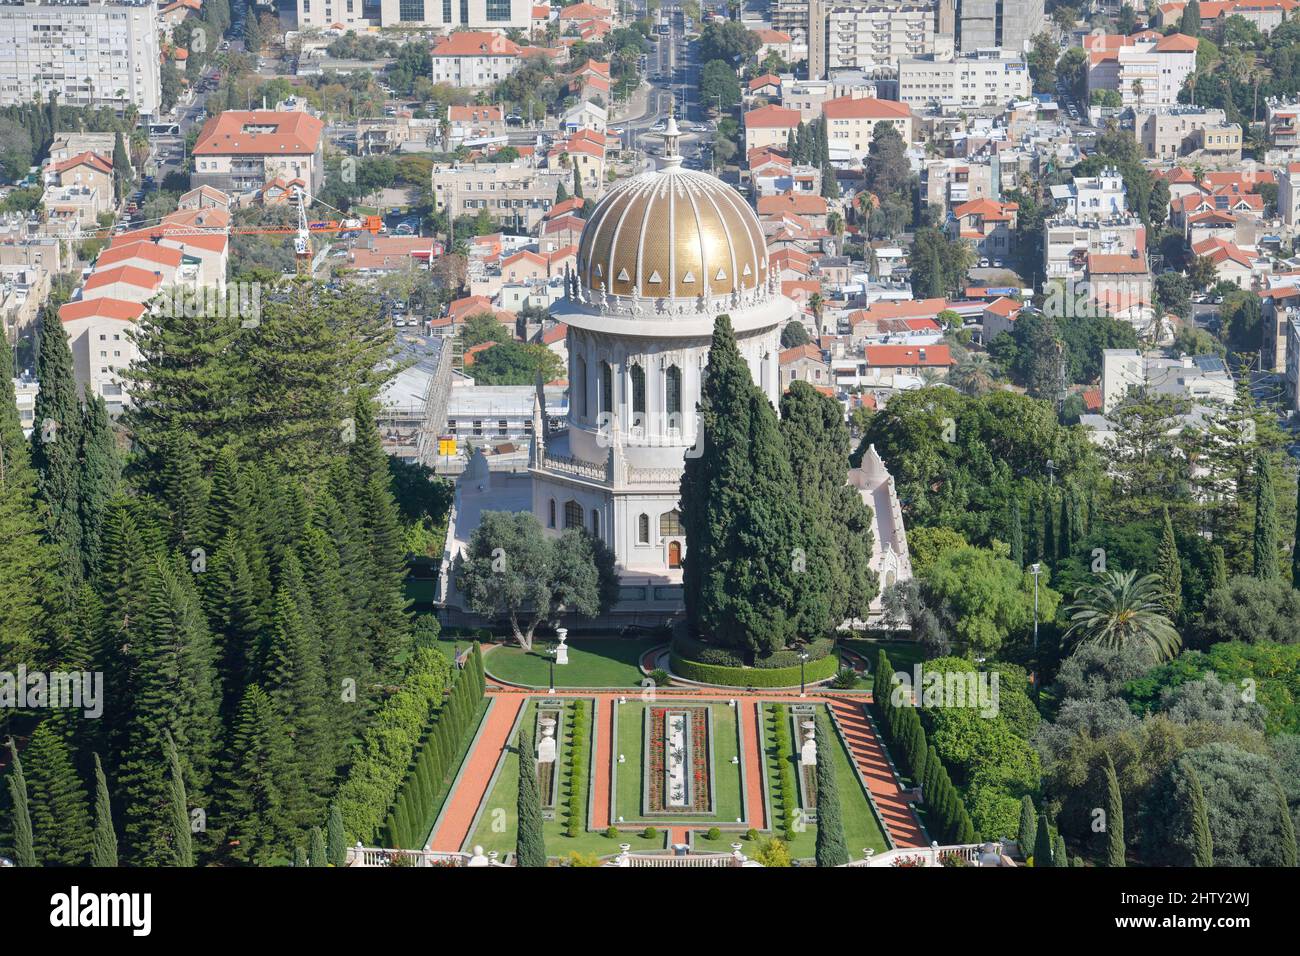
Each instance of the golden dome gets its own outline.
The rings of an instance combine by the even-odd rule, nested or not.
[[[766,244],[757,216],[742,196],[726,184],[706,174],[685,169],[671,160],[665,168],[644,173],[615,186],[597,205],[582,233],[577,262],[579,280],[588,291],[647,298],[697,299],[701,294],[712,297],[763,288],[768,280]]]

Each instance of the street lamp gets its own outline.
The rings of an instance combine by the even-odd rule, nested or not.
[[[555,664],[556,648],[553,644],[548,650],[550,679],[549,680],[549,688],[548,693],[554,696],[555,692],[554,670]]]
[[[805,666],[809,656],[806,652],[800,652],[801,685],[800,698],[806,697]]]
[[[1049,476],[1049,488],[1054,484],[1054,473],[1056,466],[1053,460],[1049,458],[1045,463]]]

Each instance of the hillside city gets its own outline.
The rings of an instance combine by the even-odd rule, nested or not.
[[[1300,795],[1300,2],[1285,0],[624,0],[605,8],[593,0],[0,0],[0,867],[1063,867],[1295,867]],[[1219,908],[1217,926],[1250,925],[1241,908]]]

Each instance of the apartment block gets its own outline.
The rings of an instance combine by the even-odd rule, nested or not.
[[[947,58],[938,55],[904,59],[899,62],[899,100],[915,108],[934,106],[957,108],[1005,106],[1009,101],[1028,98],[1031,93],[1031,80],[1024,56],[993,50],[982,50],[975,53],[962,54]]]
[[[826,62],[829,69],[871,69],[884,66],[895,67],[901,59],[928,55],[945,50],[952,53],[951,37],[936,36],[934,4],[925,0],[908,0],[895,4],[874,1],[867,3],[836,4],[826,12]]]
[[[158,37],[158,6],[155,0],[7,0],[0,4],[0,106],[48,100],[49,94],[56,93],[61,104],[76,106],[109,106],[120,110],[132,105],[145,117],[158,113],[160,98],[160,51]]]
[[[511,163],[476,163],[453,166],[434,166],[432,173],[432,186],[435,209],[450,208],[454,217],[475,215],[485,209],[495,222],[529,231],[534,230],[554,204],[560,182],[568,183],[572,174],[566,171],[541,170],[521,162]]]
[[[1184,157],[1194,158],[1202,163],[1219,164],[1240,163],[1243,133],[1240,125],[1228,122],[1223,109],[1177,105],[1135,110],[1134,120],[1135,136],[1147,158],[1169,161]]]

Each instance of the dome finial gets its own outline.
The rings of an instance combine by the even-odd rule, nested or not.
[[[663,136],[665,143],[665,166],[670,167],[680,166],[682,159],[678,151],[678,143],[680,132],[675,119],[675,110],[676,100],[675,95],[670,101],[668,118]]]

